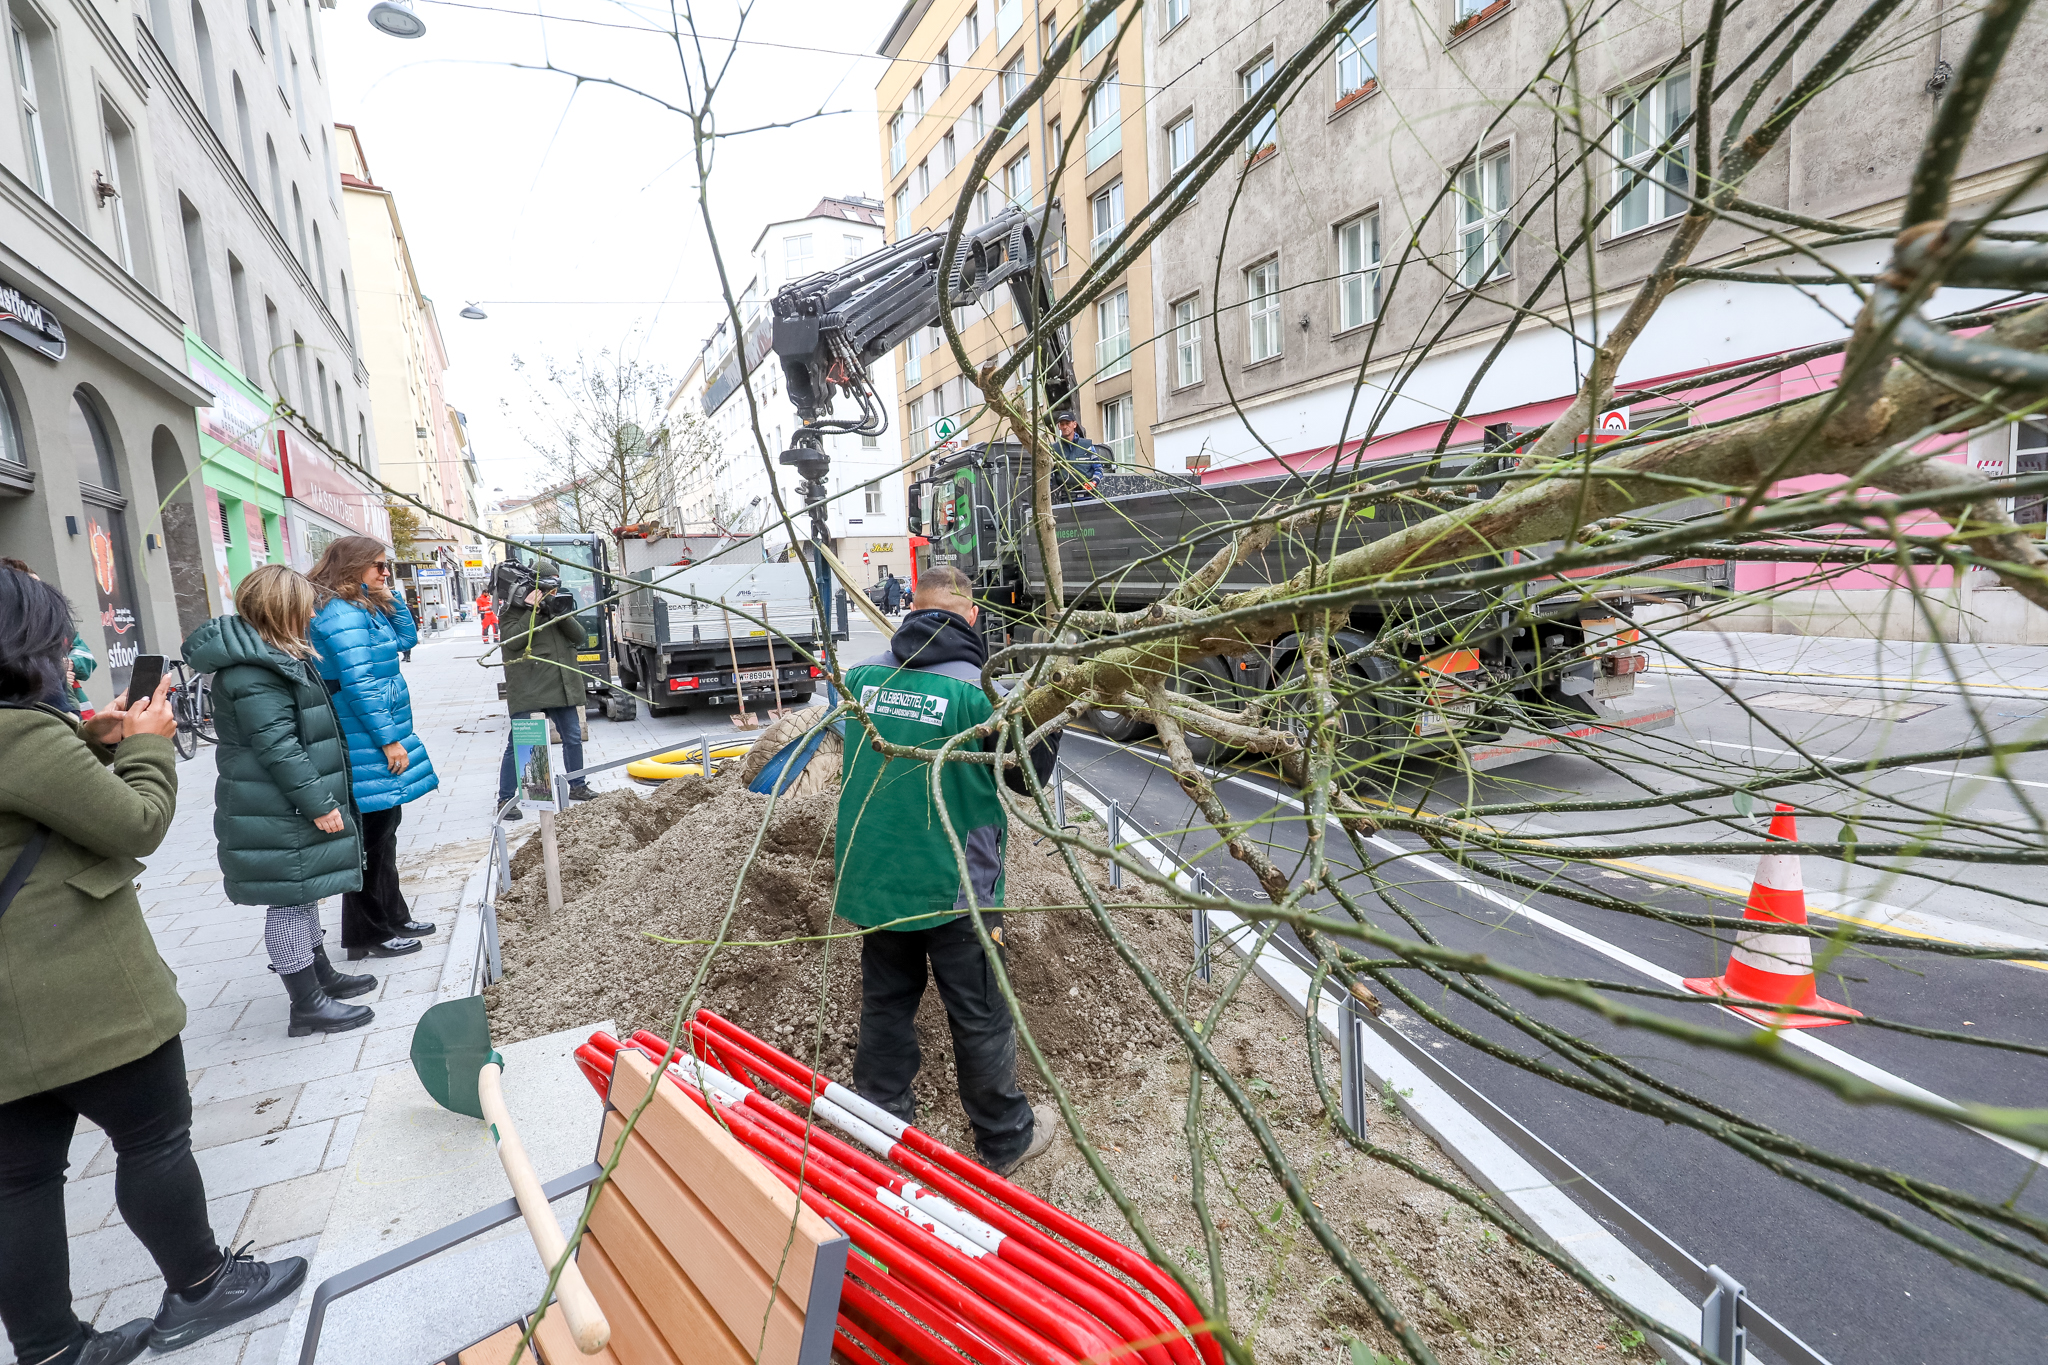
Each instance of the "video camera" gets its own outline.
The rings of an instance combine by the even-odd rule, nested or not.
[[[563,589],[559,574],[542,574],[533,567],[514,559],[507,559],[494,566],[487,588],[494,601],[500,604],[500,610],[524,604],[529,594],[539,590],[542,596],[541,608],[553,616],[575,611],[575,596]]]

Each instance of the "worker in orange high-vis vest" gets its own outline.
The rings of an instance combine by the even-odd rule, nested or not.
[[[498,618],[493,600],[488,592],[481,592],[477,595],[476,602],[481,624],[482,639],[487,642],[495,642],[498,638]]]

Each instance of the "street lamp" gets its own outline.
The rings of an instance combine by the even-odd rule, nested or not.
[[[485,320],[489,315],[474,302],[470,302],[458,313],[461,318],[472,320]]]
[[[412,0],[380,0],[369,9],[368,18],[373,27],[390,36],[408,39],[420,38],[427,31],[424,22],[412,9]]]

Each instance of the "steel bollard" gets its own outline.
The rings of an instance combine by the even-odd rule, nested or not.
[[[700,751],[699,758],[700,776],[707,778],[711,776],[711,746],[707,735],[700,737]]]
[[[1117,849],[1121,841],[1123,813],[1120,804],[1116,801],[1112,800],[1107,803],[1107,838],[1109,846],[1112,850]],[[1112,858],[1109,869],[1110,886],[1115,889],[1122,885],[1122,872],[1120,864]]]
[[[555,805],[557,811],[567,810],[568,805],[568,779],[564,774],[556,773],[553,778]]]
[[[1358,1031],[1363,1025],[1354,999],[1347,990],[1339,995],[1340,1106],[1344,1120],[1362,1140],[1367,1134],[1367,1086]]]
[[[1746,1299],[1746,1289],[1716,1264],[1707,1268],[1717,1285],[1703,1303],[1700,1343],[1703,1349],[1727,1365],[1744,1365],[1746,1350],[1746,1330],[1741,1323],[1741,1305]]]
[[[1197,905],[1193,910],[1192,922],[1196,956],[1196,968],[1198,979],[1204,982],[1211,981],[1211,965],[1210,948],[1212,929],[1206,908]],[[1206,874],[1196,871],[1191,882],[1191,888],[1197,895],[1210,892],[1212,884]]]
[[[1052,804],[1055,828],[1062,831],[1066,826],[1063,765],[1056,763],[1051,776],[1052,786]]]

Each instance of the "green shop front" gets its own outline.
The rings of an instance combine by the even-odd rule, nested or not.
[[[188,332],[186,339],[188,373],[215,396],[213,406],[197,409],[198,431],[215,570],[223,606],[231,604],[233,591],[247,573],[271,560],[287,561],[284,521],[286,490],[277,444],[272,438],[271,403],[229,363]]]

